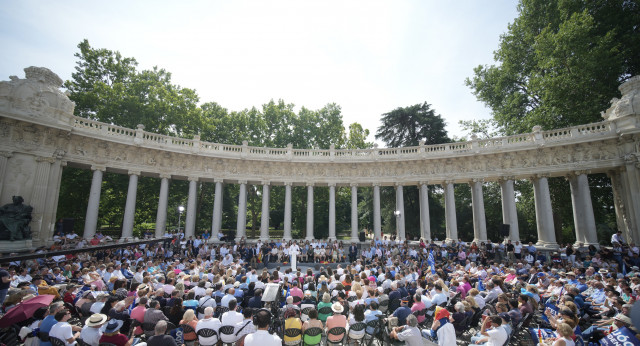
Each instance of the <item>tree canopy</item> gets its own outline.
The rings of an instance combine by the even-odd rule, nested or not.
[[[437,114],[427,102],[406,107],[400,107],[382,115],[381,120],[382,124],[377,131],[375,137],[385,142],[388,147],[418,146],[420,141],[424,140],[426,144],[434,144],[445,143],[449,141],[445,127],[445,123],[441,116]]]
[[[465,81],[478,99],[489,107],[499,128],[506,134],[529,132],[534,125],[541,125],[544,130],[599,121],[601,111],[606,109],[611,98],[617,95],[617,85],[640,71],[640,4],[638,0],[613,0],[609,1],[587,0],[521,0],[518,6],[519,15],[500,38],[499,48],[494,53],[495,65],[478,66],[474,70],[474,76]]]

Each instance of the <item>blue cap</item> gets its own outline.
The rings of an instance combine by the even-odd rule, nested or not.
[[[536,275],[539,277],[544,277],[545,275],[545,273],[543,272],[541,272]]]

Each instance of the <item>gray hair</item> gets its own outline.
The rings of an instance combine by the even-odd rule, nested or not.
[[[167,322],[163,320],[161,320],[157,322],[154,329],[155,335],[161,335],[165,334],[167,327]]]
[[[205,317],[209,316],[209,317],[213,316],[213,311],[214,313],[213,307],[209,307],[211,306],[204,308],[204,313]]]
[[[63,306],[63,303],[61,302],[55,302],[50,305],[49,310],[50,314],[54,314],[56,311],[57,310]]]
[[[455,310],[458,312],[463,312],[465,311],[465,307],[463,303],[461,302],[457,302],[455,305]]]
[[[411,314],[407,316],[406,321],[407,324],[412,327],[416,327],[418,322],[416,316]]]

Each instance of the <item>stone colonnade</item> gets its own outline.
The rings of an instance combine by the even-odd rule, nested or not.
[[[435,186],[443,188],[447,239],[458,239],[454,188],[455,184],[469,184],[471,191],[475,242],[488,240],[482,186],[487,182],[498,182],[501,189],[503,223],[508,224],[510,240],[519,239],[514,182],[526,179],[533,183],[539,246],[555,247],[556,243],[548,178],[565,177],[570,187],[577,242],[593,244],[598,242],[587,175],[607,173],[611,180],[617,227],[628,241],[640,243],[640,76],[632,77],[619,87],[621,99],[613,98],[611,107],[602,113],[603,122],[545,131],[536,126],[528,133],[505,137],[482,139],[471,137],[468,141],[400,148],[328,149],[267,148],[204,142],[198,134],[190,139],[161,135],[145,131],[143,125],[131,129],[74,116],[74,105],[59,88],[63,80],[46,68],[30,67],[25,69],[25,78],[11,76],[10,81],[0,81],[0,205],[12,202],[10,197],[20,195],[34,208],[31,226],[34,245],[45,245],[52,241],[63,167],[67,166],[93,170],[83,236],[90,239],[96,232],[102,181],[105,172],[128,174],[129,184],[122,229],[122,238],[132,237],[138,184],[141,175],[161,179],[156,220],[156,235],[163,233],[167,223],[169,184],[176,179],[189,181],[185,221],[186,234],[191,235],[195,232],[198,183],[215,183],[215,196],[210,230],[216,232],[221,228],[223,188],[225,184],[239,184],[237,237],[245,235],[247,185],[262,186],[262,213],[260,238],[268,238],[270,186],[285,185],[284,237],[292,238],[292,186],[305,186],[307,191],[306,239],[313,239],[314,211],[314,188],[329,188],[329,238],[336,238],[335,188],[349,188],[351,192],[351,216],[350,239],[355,240],[358,234],[358,188],[372,186],[373,208],[373,231],[376,237],[381,235],[380,190],[382,186],[395,188],[398,238],[405,239],[404,186],[416,186],[419,192],[420,234],[422,238],[431,239],[428,191]],[[27,248],[28,244],[8,245],[10,249]]]
[[[570,185],[577,242],[598,245],[592,202],[588,182],[587,172],[579,171],[566,175]],[[549,247],[557,246],[555,235],[547,175],[530,176],[533,184],[539,245]],[[509,225],[509,239],[516,241],[520,239],[519,234],[514,187],[515,178],[506,176],[498,179],[501,188],[503,219],[504,224]],[[474,241],[478,243],[487,241],[487,236],[483,194],[483,180],[474,179],[468,183],[471,189],[474,232]],[[89,200],[87,209],[84,238],[91,239],[96,231],[103,167],[94,167]],[[445,191],[446,226],[446,241],[458,240],[454,193],[453,195],[454,182],[446,181],[439,184]],[[139,172],[129,172],[130,177],[121,238],[131,238],[133,233],[133,216],[135,212],[135,199]],[[431,239],[430,219],[428,200],[428,182],[419,182],[420,199],[420,238]],[[159,194],[158,211],[156,222],[156,237],[160,237],[165,233],[169,175],[162,175]],[[195,235],[195,211],[198,177],[189,177],[189,187],[185,233],[187,237]],[[238,181],[239,187],[236,239],[246,236],[246,207],[247,181]],[[265,240],[270,238],[268,230],[271,181],[262,181],[262,211],[260,233],[260,239]],[[215,235],[221,228],[221,216],[223,187],[224,179],[216,179],[211,233]],[[403,184],[395,184],[397,220],[397,239],[405,239]],[[285,182],[284,231],[283,239],[292,240],[291,229],[292,220],[291,197],[292,182]],[[358,241],[358,204],[357,193],[359,184],[351,182],[351,224],[350,241]],[[313,239],[314,184],[307,184],[307,202],[306,239]],[[374,237],[381,238],[381,223],[379,190],[380,184],[373,185]],[[335,192],[336,184],[329,184],[329,239],[336,239],[335,218]]]

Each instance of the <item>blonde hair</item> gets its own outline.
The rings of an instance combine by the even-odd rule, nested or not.
[[[572,327],[568,324],[563,322],[558,324],[556,329],[557,331],[562,337],[567,338],[571,338],[574,332]]]
[[[465,303],[466,301],[471,307],[475,308],[479,308],[479,307],[475,299],[471,296],[467,296],[465,299]]]
[[[195,314],[193,310],[191,309],[187,309],[184,314],[183,317],[183,321],[186,323],[188,323],[194,320],[195,316]]]

